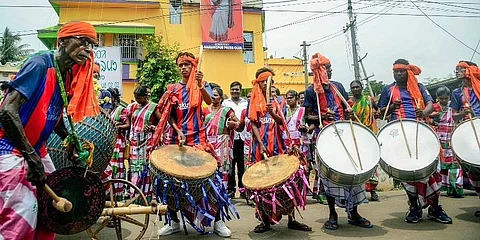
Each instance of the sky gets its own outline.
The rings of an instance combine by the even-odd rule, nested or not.
[[[399,58],[403,58],[420,67],[424,71],[418,78],[421,83],[428,78],[442,78],[452,74],[459,60],[470,60],[473,52],[433,23],[408,0],[353,0],[353,8],[357,15],[358,28],[357,33],[360,56],[369,53],[364,63],[368,75],[375,75],[373,79],[387,83],[392,83],[392,63]],[[316,40],[342,30],[348,21],[346,0],[264,0],[264,8],[266,12],[266,31],[264,35],[265,45],[268,49],[267,56],[290,58],[294,56],[302,57],[300,44],[304,41],[313,43],[307,50],[309,56],[317,52],[329,58],[333,69],[333,78],[347,86],[354,78],[349,34],[341,34],[327,41],[321,42]],[[414,0],[415,4],[421,8],[427,15],[444,15],[442,16],[431,16],[431,19],[461,41],[471,48],[475,48],[480,39],[480,0],[434,0],[424,1]],[[0,0],[0,28],[2,32],[6,25],[12,30],[25,35],[26,31],[57,25],[58,17],[52,8],[1,7],[7,5],[49,5],[48,0]],[[31,45],[32,49],[46,49],[35,35],[23,36],[23,42]],[[317,18],[284,27],[278,27],[313,16]],[[480,64],[480,55],[476,54],[472,60]],[[387,15],[381,15],[377,17],[374,13],[388,11]],[[323,16],[326,10],[337,13]],[[371,21],[361,24],[370,17]],[[480,52],[480,46],[476,51]]]

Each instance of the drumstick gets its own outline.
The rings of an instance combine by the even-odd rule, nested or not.
[[[402,119],[400,115],[400,111],[398,109],[398,113],[397,113],[399,121],[400,121],[401,128],[404,138],[405,142],[409,155],[410,159],[412,156],[412,155],[408,142],[405,130],[404,128]]]
[[[321,115],[321,109],[320,107],[318,93],[316,98],[317,104],[317,108],[319,120],[319,127],[320,129],[324,127],[323,126]]]
[[[197,70],[197,71],[201,71],[203,56],[203,45],[200,46],[200,51],[198,59]]]
[[[336,94],[341,100],[345,105],[348,111],[352,111],[352,110],[349,104],[343,96],[335,86],[332,86],[332,87],[334,90]],[[359,118],[354,111],[353,113],[355,117],[358,122],[361,122]]]
[[[416,159],[418,159],[418,136],[419,124],[419,120],[417,117],[416,121],[417,119],[416,126]],[[420,104],[418,100],[416,99],[415,98],[416,108],[419,109],[420,109]]]
[[[354,143],[357,155],[358,161],[359,161],[360,169],[363,171],[362,161],[361,160],[357,142],[355,133],[353,123],[353,122],[350,118],[349,123],[350,121],[350,126],[352,133]]]
[[[342,138],[341,137],[336,125],[335,121],[334,120],[333,124],[335,131],[336,132],[339,139],[343,147],[347,154],[347,155],[357,171],[358,173],[358,166],[349,152]]]
[[[384,115],[382,121],[385,121],[386,116],[390,105],[391,103],[391,101],[393,97],[393,91],[392,94],[391,94],[385,110]]]
[[[476,129],[476,128],[473,122],[473,118],[471,113],[469,113],[468,116],[469,116],[469,120],[468,120],[470,123],[473,130],[476,141],[479,149],[480,149],[480,143]],[[470,107],[471,106],[470,103],[469,99],[467,104],[466,102],[466,107]]]
[[[59,197],[49,186],[45,184],[44,187],[44,189],[50,197],[54,200],[53,205],[58,211],[65,212],[70,212],[73,207],[72,203],[66,199],[64,198]]]

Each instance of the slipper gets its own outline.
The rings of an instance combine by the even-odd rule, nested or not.
[[[364,218],[359,218],[361,219],[353,220],[348,220],[349,225],[350,224],[364,228],[373,228],[373,224],[368,220]]]
[[[263,233],[271,229],[270,226],[267,226],[263,223],[261,223],[255,227],[254,230],[255,233]]]
[[[475,211],[474,216],[476,217],[480,217],[480,210],[476,210],[478,211]]]
[[[290,221],[292,222],[288,222],[288,226],[286,226],[290,229],[302,231],[312,231],[312,228],[305,224],[301,223],[297,221]]]
[[[338,222],[336,221],[331,221],[329,220],[324,223],[324,228],[328,230],[337,230],[338,228]]]

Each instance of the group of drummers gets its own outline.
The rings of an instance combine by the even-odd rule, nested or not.
[[[360,215],[358,208],[360,204],[367,202],[365,182],[369,182],[379,162],[386,172],[403,183],[410,205],[404,221],[416,224],[422,217],[422,209],[428,207],[428,218],[447,224],[452,222],[439,203],[439,192],[443,176],[436,170],[439,152],[441,163],[458,164],[450,144],[455,123],[463,121],[471,123],[469,142],[480,143],[476,135],[473,117],[480,113],[480,69],[473,63],[462,60],[456,67],[457,77],[465,84],[451,93],[446,87],[437,91],[438,104],[434,101],[426,89],[415,77],[422,71],[402,58],[393,63],[394,82],[384,88],[378,102],[363,93],[363,84],[359,81],[351,81],[350,88],[353,96],[350,100],[343,84],[331,80],[332,70],[330,60],[318,53],[311,56],[310,67],[314,74],[314,83],[301,94],[291,90],[282,98],[274,86],[274,71],[268,68],[261,68],[256,73],[248,99],[241,98],[242,84],[234,81],[230,86],[231,99],[223,99],[223,90],[217,85],[204,81],[198,58],[187,52],[181,52],[175,60],[183,78],[180,83],[169,84],[158,103],[150,102],[151,92],[147,86],[138,86],[134,92],[135,102],[125,108],[120,105],[120,95],[117,90],[109,89],[112,105],[102,96],[102,107],[110,108],[109,114],[117,129],[117,141],[110,164],[101,177],[127,179],[138,186],[150,200],[156,199],[169,207],[165,227],[158,230],[159,237],[181,232],[181,219],[185,229],[185,220],[201,233],[213,223],[213,231],[221,237],[231,237],[231,232],[224,221],[231,219],[229,213],[237,213],[230,200],[236,193],[236,172],[238,172],[238,187],[242,197],[255,204],[255,217],[261,221],[253,231],[257,233],[266,232],[284,216],[288,215],[288,229],[311,232],[311,227],[295,220],[295,211],[305,207],[309,183],[308,177],[311,170],[315,170],[314,194],[325,193],[329,211],[329,218],[324,224],[324,229],[337,230],[339,226],[335,205],[346,209],[349,224],[365,228],[373,227],[372,223]],[[0,239],[54,239],[53,234],[37,226],[36,209],[36,187],[43,186],[47,174],[55,170],[45,147],[45,142],[54,130],[62,139],[70,139],[62,119],[63,109],[76,123],[86,117],[99,115],[99,101],[92,101],[94,68],[93,47],[98,41],[94,28],[86,22],[71,22],[61,27],[58,37],[59,46],[57,51],[36,56],[28,60],[14,80],[8,84],[7,92],[0,108],[0,172]],[[193,179],[169,173],[164,159],[168,158],[181,165],[181,169],[199,169],[207,157],[195,153],[208,153],[215,162],[215,174],[204,174],[203,179]],[[466,156],[459,161],[467,165],[471,183],[480,194],[480,177],[477,160],[469,163]],[[114,191],[118,198],[133,198],[134,190],[117,183]],[[377,126],[377,118],[391,120],[389,124],[379,130]],[[390,160],[392,155],[405,156],[399,163]],[[78,157],[78,149],[71,148],[73,158]]]

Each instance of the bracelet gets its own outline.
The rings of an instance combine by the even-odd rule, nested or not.
[[[35,154],[36,154],[36,152],[34,148],[32,151],[28,152],[25,150],[21,150],[20,153],[24,156],[29,156]]]
[[[202,86],[199,86],[199,90],[201,90],[205,88],[203,84]]]

